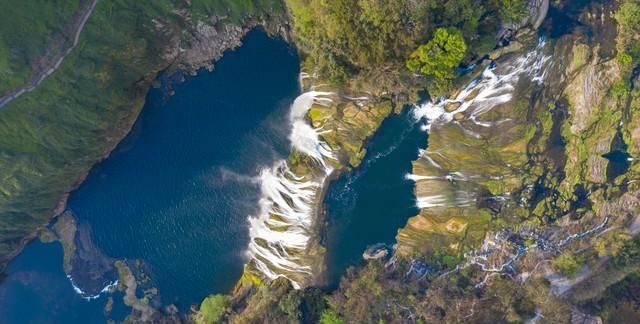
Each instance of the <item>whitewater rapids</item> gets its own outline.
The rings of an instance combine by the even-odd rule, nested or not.
[[[314,128],[306,122],[305,117],[312,105],[326,105],[332,102],[330,92],[309,91],[297,97],[292,104],[289,117],[291,128],[289,138],[293,149],[309,157],[313,160],[321,175],[311,179],[312,175],[296,175],[290,168],[286,160],[277,161],[272,167],[263,169],[259,176],[261,195],[259,202],[259,213],[249,217],[250,229],[250,240],[248,253],[251,258],[250,262],[261,275],[270,280],[282,277],[289,279],[295,288],[300,288],[312,274],[312,269],[306,253],[309,243],[314,220],[316,199],[326,178],[334,170],[327,161],[337,159],[328,144],[320,140],[320,135],[328,131]]]

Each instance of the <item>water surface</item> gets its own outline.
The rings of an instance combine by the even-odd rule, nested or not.
[[[256,212],[260,192],[257,172],[289,154],[289,132],[288,113],[290,105],[299,92],[299,60],[294,50],[282,40],[269,38],[264,31],[256,30],[247,35],[243,46],[227,53],[216,65],[213,74],[204,71],[174,86],[174,96],[168,96],[167,87],[150,90],[141,114],[130,134],[121,142],[108,159],[94,167],[84,183],[70,196],[69,207],[81,225],[89,229],[95,245],[106,255],[115,259],[143,260],[153,285],[158,288],[163,305],[175,303],[183,312],[209,294],[226,292],[232,288],[241,274],[248,243],[248,215]],[[75,293],[63,270],[61,244],[33,242],[10,265],[0,288],[0,323],[54,322],[67,323],[106,322],[103,308],[108,297],[103,295],[96,300],[86,301]],[[109,318],[122,320],[126,314],[123,303],[116,303]],[[122,301],[122,293],[116,292],[112,298]],[[73,281],[82,289],[82,278]]]
[[[362,254],[367,246],[379,243],[394,244],[397,230],[405,225],[408,218],[419,213],[413,191],[415,183],[405,178],[411,171],[411,162],[417,158],[419,149],[425,149],[427,142],[427,133],[420,129],[421,124],[415,122],[408,108],[403,113],[387,118],[368,144],[368,151],[360,167],[352,172],[346,173],[330,184],[324,204],[328,221],[326,255],[328,287],[335,287],[348,266],[363,263]]]

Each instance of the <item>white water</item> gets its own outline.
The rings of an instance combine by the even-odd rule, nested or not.
[[[109,292],[113,288],[117,286],[118,284],[118,280],[111,282],[104,287],[101,291],[94,295],[89,295],[76,285],[73,279],[70,275],[66,275],[69,280],[75,292],[79,295],[84,299],[88,301],[99,298],[101,294]]]
[[[471,120],[477,125],[484,127],[489,127],[495,124],[477,121],[480,115],[484,114],[500,104],[511,101],[515,85],[522,75],[531,76],[533,82],[542,83],[546,74],[543,68],[550,56],[545,56],[543,52],[545,43],[542,38],[537,47],[525,56],[519,58],[509,66],[504,74],[495,74],[495,64],[490,64],[486,67],[481,76],[473,80],[453,98],[444,99],[440,98],[435,103],[429,102],[416,107],[413,112],[415,119],[425,121],[424,130],[429,131],[432,123],[450,123],[458,113],[466,113],[465,118]],[[446,105],[459,105],[456,109],[450,112],[445,111]],[[500,120],[494,123],[503,123],[507,120]]]
[[[480,134],[463,126],[459,121],[454,121],[454,116],[461,115],[463,120],[468,120],[477,126],[485,128],[494,126],[509,121],[504,119],[491,122],[479,121],[478,118],[501,104],[508,102],[512,99],[516,84],[522,76],[530,77],[532,81],[541,84],[545,78],[546,64],[550,57],[544,54],[545,41],[541,39],[535,49],[527,54],[514,60],[511,65],[501,66],[501,72],[497,74],[495,63],[489,64],[484,70],[482,75],[468,83],[455,97],[446,99],[441,98],[434,102],[429,102],[414,108],[413,113],[415,120],[424,122],[422,129],[429,132],[433,125],[455,122],[464,132],[468,136],[482,138]],[[424,175],[410,174],[405,177],[415,182],[424,181],[465,181],[488,177],[480,175],[467,175],[457,171],[446,170],[429,155],[435,154],[447,161],[448,158],[438,151],[420,150],[420,157],[430,165],[447,173],[438,175]],[[416,201],[418,208],[448,207],[452,206],[461,207],[469,206],[476,201],[472,193],[458,190],[449,195],[437,194],[418,196]],[[448,113],[445,107],[456,107]],[[494,179],[499,179],[501,176],[490,176]]]
[[[314,216],[316,198],[325,179],[333,171],[327,161],[336,158],[327,144],[320,140],[319,136],[328,131],[314,128],[304,120],[308,111],[314,104],[325,105],[331,103],[330,92],[309,91],[297,97],[291,107],[290,115],[291,131],[289,137],[293,149],[312,158],[322,172],[322,176],[317,179],[306,179],[293,173],[285,160],[278,161],[274,166],[262,170],[259,177],[262,197],[259,202],[260,209],[258,215],[249,217],[251,239],[248,252],[256,269],[267,279],[282,277],[288,278],[296,289],[302,284],[295,278],[311,276],[311,268],[304,259],[306,250],[309,243]]]

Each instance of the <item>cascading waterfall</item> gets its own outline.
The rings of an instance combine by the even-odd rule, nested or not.
[[[291,107],[290,115],[291,131],[289,136],[293,149],[312,158],[320,170],[322,175],[313,179],[308,179],[310,175],[301,176],[294,173],[285,160],[277,161],[274,166],[262,170],[259,177],[262,196],[259,202],[259,215],[249,217],[250,235],[249,253],[252,263],[260,274],[269,279],[284,277],[288,278],[296,289],[302,285],[301,278],[308,278],[311,274],[311,267],[305,259],[310,238],[317,196],[325,179],[333,170],[328,161],[336,157],[327,144],[318,137],[327,131],[320,128],[316,130],[304,120],[308,111],[314,104],[323,105],[331,103],[330,92],[309,91],[297,97]]]
[[[499,75],[495,73],[496,66],[495,62],[490,63],[484,70],[481,76],[473,80],[460,91],[454,98],[440,99],[435,103],[429,102],[415,108],[413,112],[414,116],[417,120],[426,120],[423,130],[428,131],[433,123],[444,123],[451,122],[457,113],[466,113],[466,118],[478,125],[484,127],[489,127],[497,123],[505,122],[503,120],[492,123],[476,121],[478,117],[488,112],[499,104],[509,102],[512,98],[514,86],[522,75],[530,76],[534,82],[542,83],[546,74],[543,68],[551,56],[544,55],[545,40],[541,38],[536,48],[524,56],[517,59],[511,66],[506,69],[506,73]],[[456,109],[450,112],[445,111],[445,105],[459,105]]]
[[[525,55],[516,59],[508,66],[501,66],[501,73],[496,72],[497,66],[495,62],[491,62],[483,71],[481,75],[470,82],[454,97],[446,99],[442,98],[434,102],[429,102],[414,108],[413,113],[416,121],[424,121],[423,130],[430,132],[432,126],[454,122],[463,129],[464,135],[480,139],[481,135],[475,131],[464,126],[462,122],[466,120],[473,126],[480,129],[495,126],[510,120],[507,119],[492,121],[481,121],[477,119],[498,106],[511,100],[517,83],[521,76],[529,76],[534,83],[542,84],[546,73],[546,64],[550,57],[544,54],[545,41],[541,37],[536,48]],[[434,188],[427,193],[417,193],[417,206],[421,208],[446,207],[468,207],[475,202],[475,192],[462,190],[456,185],[451,185],[452,190],[445,195]],[[461,172],[447,170],[437,163],[432,157],[437,155],[445,161],[449,159],[437,151],[428,150],[420,151],[420,159],[433,168],[440,171],[440,174],[421,175],[417,174],[408,174],[407,178],[417,183],[423,181],[467,181],[484,178],[498,179],[502,176],[465,174]],[[446,107],[456,107],[448,112]]]

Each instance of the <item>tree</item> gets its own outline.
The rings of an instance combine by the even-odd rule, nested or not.
[[[552,263],[562,274],[570,278],[574,278],[585,263],[584,257],[574,255],[569,252],[565,252],[553,260]]]
[[[527,5],[525,0],[499,0],[498,4],[499,8],[499,13],[501,18],[505,23],[510,24],[516,24],[523,20],[527,16],[528,12]]]
[[[636,35],[640,34],[640,1],[626,0],[620,7],[620,9],[616,12],[615,17],[619,24],[623,32]]]
[[[208,297],[201,303],[199,311],[197,317],[196,322],[199,324],[208,324],[217,323],[222,317],[226,311],[228,303],[227,298],[223,295],[218,294],[216,295],[212,295]]]
[[[322,313],[320,320],[320,324],[344,324],[344,321],[341,319],[339,317],[335,312],[329,309],[325,309]]]
[[[418,47],[415,51],[411,53],[405,65],[412,71],[418,71],[428,76],[433,76],[437,78],[449,78],[453,76],[453,68],[459,65],[465,55],[467,50],[467,46],[463,37],[457,29],[438,28],[434,34],[434,37],[427,43]]]
[[[446,92],[451,85],[451,79],[455,78],[454,68],[457,67],[465,56],[467,51],[467,46],[463,37],[459,30],[452,28],[438,28],[435,32],[433,38],[425,44],[419,47],[411,53],[406,63],[407,68],[412,71],[421,73],[432,78],[429,89],[432,95],[438,95]]]

